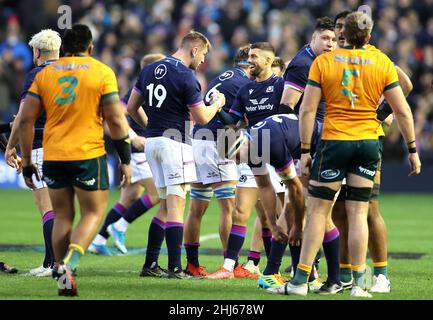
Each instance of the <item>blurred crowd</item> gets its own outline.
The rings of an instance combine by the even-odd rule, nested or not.
[[[48,0],[26,0],[14,1],[0,0],[0,119],[7,122],[16,113],[24,75],[32,66],[32,55],[27,43],[32,34],[48,27],[57,30],[58,9],[63,3],[72,7],[72,21],[88,24],[92,30],[95,44],[94,56],[110,66],[116,71],[121,95],[127,91],[139,70],[139,59],[146,53],[172,53],[183,36],[191,29],[202,32],[211,39],[212,49],[197,75],[205,88],[207,81],[231,65],[232,58],[238,47],[252,42],[269,41],[284,60],[289,61],[304,44],[308,43],[316,18],[326,15],[332,18],[342,10],[355,10],[361,5],[368,5],[376,23],[371,42],[384,52],[409,75],[415,87],[408,99],[415,115],[419,147],[424,161],[433,162],[433,0],[378,0],[374,1],[338,0],[136,0],[121,1],[73,0],[68,1]],[[404,144],[397,129],[393,126],[386,137],[385,158],[400,160],[405,158]]]

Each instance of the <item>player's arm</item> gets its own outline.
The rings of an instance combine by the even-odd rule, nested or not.
[[[297,105],[305,89],[308,80],[309,66],[305,65],[297,65],[290,63],[285,73],[284,78],[285,83],[284,85],[284,89],[280,103],[279,109],[279,113],[294,113],[295,106]]]
[[[390,105],[393,112],[401,133],[407,144],[408,149],[409,153],[409,158],[411,165],[411,170],[410,175],[416,175],[420,173],[421,169],[421,164],[416,148],[416,138],[415,133],[413,116],[410,107],[407,102],[400,86],[396,86],[384,91],[385,100],[386,99]]]
[[[128,185],[130,183],[131,173],[130,165],[131,155],[131,143],[128,132],[129,126],[120,104],[119,96],[115,94],[101,101],[101,104],[103,117],[109,127],[110,135],[121,162],[120,169],[122,176],[121,187]]]
[[[214,118],[217,112],[224,106],[226,101],[224,95],[217,90],[211,97],[210,105],[206,106],[203,101],[196,105],[190,106],[190,112],[193,118],[193,120],[199,124],[204,125]]]
[[[409,94],[413,89],[413,85],[409,77],[400,67],[396,66],[395,65],[396,72],[397,70],[398,80],[399,82],[402,90],[405,97],[407,97]],[[377,112],[377,116],[378,120],[383,121],[385,125],[390,126],[394,117],[390,117],[391,113],[392,115],[392,110],[390,106],[386,100],[384,100],[379,106]]]
[[[315,123],[315,118],[322,94],[320,86],[317,82],[312,81],[311,84],[308,84],[305,91],[302,103],[300,107],[299,120],[299,128],[301,144],[301,171],[304,176],[309,176],[309,171],[311,163],[311,157],[310,153],[311,149],[311,141],[314,129]]]
[[[279,108],[279,113],[287,114],[288,113],[294,113],[294,109],[297,104],[299,101],[303,93],[302,91],[294,89],[293,88],[289,86],[285,86],[282,96]]]
[[[142,107],[141,107],[145,101],[145,97],[137,90],[136,91],[135,86],[131,93],[131,95],[128,101],[127,106],[127,110],[129,114],[133,119],[136,122],[141,126],[145,128],[147,125],[148,119]]]
[[[26,185],[32,189],[36,189],[32,179],[34,173],[38,181],[40,179],[38,175],[37,170],[31,159],[31,154],[34,137],[34,126],[42,111],[42,105],[40,96],[36,94],[28,94],[22,105],[20,115],[15,121],[14,128],[16,125],[22,156],[23,175]]]

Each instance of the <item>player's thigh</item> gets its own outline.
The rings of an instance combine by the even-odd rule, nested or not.
[[[102,217],[107,209],[109,190],[101,190],[89,191],[76,187],[74,189],[77,196],[80,207],[80,212],[83,217],[89,215],[94,215],[98,217]]]
[[[160,147],[161,143],[161,137],[157,137],[153,138],[148,138],[146,141],[146,148],[145,152],[148,163],[151,170],[155,185],[156,189],[164,188],[166,187],[165,183],[163,167],[162,168],[161,151]]]
[[[139,182],[139,181],[147,179],[152,178],[152,173],[148,162],[146,156],[145,152],[135,152],[131,154],[131,160],[130,164],[131,168],[131,183]]]
[[[73,187],[65,187],[63,188],[48,188],[48,190],[51,202],[56,215],[56,219],[66,218],[70,219],[74,217],[75,213],[74,198],[75,195]]]

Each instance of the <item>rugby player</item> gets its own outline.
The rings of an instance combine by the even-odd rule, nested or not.
[[[226,119],[226,123],[235,123],[245,118],[248,122],[248,126],[252,126],[271,115],[277,114],[280,100],[284,85],[282,78],[275,75],[272,71],[272,66],[275,56],[274,48],[267,42],[252,43],[249,53],[248,63],[251,65],[250,70],[251,76],[255,78],[254,81],[242,87],[238,92],[235,100],[230,109],[229,119]],[[253,173],[245,162],[239,168],[239,182],[237,186],[235,205],[232,218],[232,224],[223,266],[219,270],[214,273],[209,275],[208,278],[215,279],[226,279],[235,277],[234,269],[245,238],[247,222],[253,207],[256,203],[258,199],[258,190],[255,182]],[[268,166],[269,170],[274,177],[275,191],[284,197],[284,186],[281,186],[278,176],[273,168]],[[258,278],[240,266],[236,268],[238,277],[245,277]],[[264,239],[271,240],[269,232]]]
[[[61,39],[58,33],[47,28],[32,36],[29,45],[33,50],[33,60],[36,67],[27,74],[25,79],[21,96],[20,106],[17,117],[20,118],[20,111],[29,89],[33,82],[36,75],[47,66],[59,59],[59,55],[61,43]],[[42,265],[36,268],[30,270],[29,275],[40,277],[47,276],[51,276],[52,270],[54,263],[54,254],[52,246],[52,231],[55,216],[49,196],[47,185],[43,180],[38,181],[34,180],[35,189],[31,191],[42,220],[44,241],[45,245],[45,256]],[[46,119],[45,113],[42,113],[36,122],[35,127],[34,139],[32,149],[32,160],[37,168],[39,177],[42,177],[43,150],[42,143],[43,131]],[[9,166],[15,167],[15,163],[17,156],[16,151],[16,147],[18,143],[18,134],[16,126],[12,126],[12,130],[5,153],[5,159]]]
[[[152,172],[160,200],[160,207],[149,228],[146,258],[140,276],[164,276],[165,272],[158,266],[158,259],[161,245],[165,237],[168,250],[168,278],[188,279],[192,277],[181,270],[181,249],[183,234],[183,219],[186,193],[190,183],[197,180],[191,145],[188,144],[185,126],[189,119],[190,112],[194,121],[200,124],[207,124],[223,106],[225,102],[224,96],[217,89],[209,102],[210,106],[206,106],[201,95],[201,87],[193,72],[204,62],[207,53],[211,46],[208,39],[199,32],[191,31],[182,40],[179,48],[173,55],[147,66],[142,70],[129,99],[127,108],[129,113],[135,121],[146,129],[146,156]]]
[[[192,184],[190,204],[184,232],[184,245],[187,256],[187,263],[186,272],[192,275],[208,275],[204,267],[200,266],[198,249],[200,245],[199,241],[201,221],[208,207],[213,193],[218,201],[220,212],[219,235],[224,250],[226,250],[228,238],[232,223],[232,213],[234,206],[237,177],[237,170],[235,161],[220,157],[217,151],[217,137],[224,129],[224,125],[216,116],[207,125],[195,124],[193,131],[194,137],[192,144],[198,180]],[[226,103],[223,109],[228,112],[240,88],[251,81],[249,77],[249,65],[247,61],[249,49],[249,45],[240,48],[235,56],[233,68],[225,71],[210,82],[204,101],[208,105],[215,90],[220,91],[226,97]]]
[[[65,56],[52,63],[37,74],[28,92],[16,124],[22,152],[23,174],[26,185],[34,190],[33,175],[39,179],[36,167],[31,158],[31,153],[34,136],[34,124],[44,109],[46,114],[46,121],[43,138],[44,154],[43,169],[43,178],[48,187],[51,202],[56,213],[52,236],[55,259],[53,276],[58,282],[58,295],[78,296],[77,284],[74,276],[80,260],[95,234],[103,216],[108,202],[108,178],[106,154],[103,137],[103,122],[106,121],[110,130],[110,134],[120,158],[121,186],[129,184],[131,173],[129,164],[131,153],[127,121],[120,106],[116,78],[112,70],[91,56],[93,48],[91,31],[86,25],[76,24],[64,32],[62,40],[62,48]],[[77,226],[73,228],[75,212],[74,203],[76,194],[79,202],[81,218]]]
[[[380,156],[380,160],[374,182],[373,190],[369,204],[368,222],[369,234],[369,250],[373,263],[374,276],[373,277],[373,285],[369,292],[386,293],[390,292],[391,286],[388,275],[387,260],[387,234],[386,225],[380,213],[378,198],[380,187],[380,182],[384,132],[379,126]],[[344,184],[333,208],[332,217],[340,232],[340,270],[341,282],[344,288],[350,289],[352,285],[352,272],[348,254],[347,219],[344,202],[346,190]],[[351,11],[342,11],[335,18],[335,30],[338,46],[343,48],[345,39],[343,35],[345,19]],[[389,126],[392,122],[393,118],[391,114],[392,110],[384,100],[378,108],[378,120],[381,121],[384,128]],[[409,78],[400,67],[396,66],[396,68],[400,85],[405,96],[409,94],[413,87]],[[367,48],[373,50],[377,49],[368,43]],[[328,291],[333,289],[329,286]]]
[[[131,140],[132,151],[131,158],[131,167],[132,171],[131,184],[122,188],[119,201],[109,211],[99,232],[88,248],[89,252],[106,256],[111,256],[112,254],[106,243],[109,236],[113,234],[113,242],[119,251],[123,254],[127,254],[127,249],[125,245],[125,234],[129,224],[148,211],[155,205],[159,203],[159,198],[152,177],[151,171],[146,159],[144,150],[145,138],[145,129],[140,126],[129,116],[127,117],[130,128],[129,133]],[[140,64],[141,68],[149,64],[164,58],[165,56],[161,54],[147,54],[141,59]],[[126,95],[121,100],[121,104],[126,108],[132,89],[130,89]],[[143,194],[146,189],[147,194]]]
[[[336,192],[340,189],[343,178],[347,179],[346,206],[349,228],[349,251],[354,279],[351,295],[355,297],[372,297],[365,289],[365,265],[368,241],[368,226],[367,222],[368,206],[379,157],[379,148],[376,112],[382,92],[393,110],[401,132],[408,145],[411,169],[409,176],[420,174],[421,164],[416,150],[414,126],[412,114],[400,87],[396,70],[389,58],[378,50],[366,50],[365,46],[369,41],[373,25],[371,18],[359,11],[346,16],[344,35],[347,46],[330,53],[326,53],[317,58],[311,66],[308,82],[300,111],[301,157],[301,171],[304,176],[310,175],[306,225],[300,259],[294,278],[281,287],[268,289],[270,293],[306,295],[308,291],[307,280],[311,271],[311,265],[323,239],[326,223]],[[322,140],[317,148],[317,154],[310,171],[311,159],[310,150],[315,114],[322,95],[326,98],[327,104]],[[336,87],[336,82],[342,86]]]
[[[308,73],[312,63],[317,56],[335,49],[336,43],[333,21],[327,17],[317,19],[315,27],[310,43],[301,49],[291,61],[285,73],[285,86],[281,101],[280,108],[280,113],[294,113],[298,114],[308,77]],[[268,260],[268,264],[259,282],[259,286],[265,288],[281,285],[281,278],[278,274],[278,270],[287,244],[275,242],[272,256]],[[290,251],[292,258],[292,270],[295,270],[300,254],[300,246],[289,243]],[[309,284],[310,290],[317,291],[322,285],[316,272],[311,272]],[[315,119],[322,124],[325,111],[324,101],[322,101]],[[332,246],[333,251],[337,250],[337,254],[333,253],[328,260],[333,260],[334,269],[339,270],[338,249]],[[328,222],[327,230],[333,235],[332,241],[324,242],[324,248],[330,242],[331,245],[335,243],[335,226]],[[292,221],[291,212],[287,211],[292,207],[289,203],[285,208],[285,215],[281,215],[283,220],[287,215],[287,221]],[[285,222],[280,222],[284,226]],[[338,238],[336,242],[338,245]]]

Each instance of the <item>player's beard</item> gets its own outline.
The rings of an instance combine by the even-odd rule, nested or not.
[[[261,67],[257,65],[253,65],[254,68],[251,71],[250,69],[250,74],[252,78],[256,78],[262,73],[263,69],[262,67],[261,69]]]

